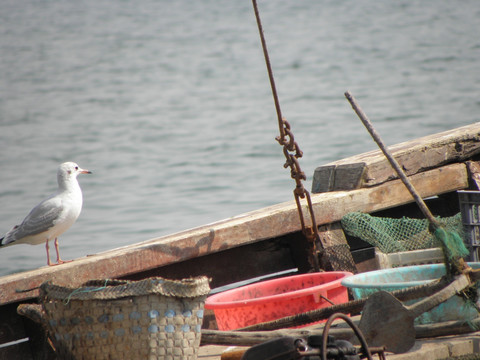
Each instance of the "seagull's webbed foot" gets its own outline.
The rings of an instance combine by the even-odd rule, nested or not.
[[[54,243],[55,247],[57,256],[57,261],[56,263],[52,263],[50,259],[49,251],[49,247],[48,240],[46,242],[47,262],[48,267],[49,266],[53,266],[58,265],[69,262],[73,261],[71,260],[63,260],[60,258],[59,251],[58,240],[56,237]]]
[[[58,265],[74,261],[72,260],[63,260],[58,257],[57,258],[57,263],[52,265]]]

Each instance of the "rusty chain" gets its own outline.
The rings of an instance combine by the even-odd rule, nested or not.
[[[319,256],[322,249],[310,194],[304,187],[303,182],[307,178],[301,168],[298,159],[302,157],[303,153],[294,139],[294,136],[289,123],[282,115],[279,101],[265,39],[256,0],[252,0],[253,5],[258,27],[271,87],[278,119],[279,130],[280,134],[276,139],[282,147],[286,160],[283,168],[290,168],[291,176],[296,181],[296,186],[294,190],[294,195],[299,215],[303,233],[311,247],[310,258],[309,260],[311,265],[316,271],[320,271]],[[301,199],[306,199],[311,223],[310,227],[306,225],[306,218],[301,203]]]

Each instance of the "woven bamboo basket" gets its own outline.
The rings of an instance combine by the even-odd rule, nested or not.
[[[139,281],[98,280],[89,282],[78,288],[71,288],[45,283],[41,285],[42,305],[46,315],[47,328],[59,358],[80,360],[129,359],[196,360],[200,342],[204,303],[210,290],[208,277],[199,277],[185,280],[169,280],[161,278],[151,278]]]

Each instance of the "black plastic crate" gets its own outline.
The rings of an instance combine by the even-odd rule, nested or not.
[[[467,243],[466,244],[470,251],[470,256],[468,261],[480,262],[479,252],[480,244],[480,191],[463,191],[457,191],[458,195],[462,219]]]

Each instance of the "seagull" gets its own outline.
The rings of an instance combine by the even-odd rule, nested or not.
[[[89,170],[82,169],[75,162],[65,162],[59,166],[57,173],[58,191],[33,208],[20,225],[14,226],[4,237],[0,239],[0,247],[23,243],[34,245],[46,242],[47,262],[48,266],[61,264],[67,262],[60,259],[58,243],[58,237],[71,227],[77,219],[81,211],[83,202],[81,189],[77,180],[78,174],[92,174]],[[57,255],[57,264],[52,264],[50,260],[49,247],[49,241],[53,239]]]

